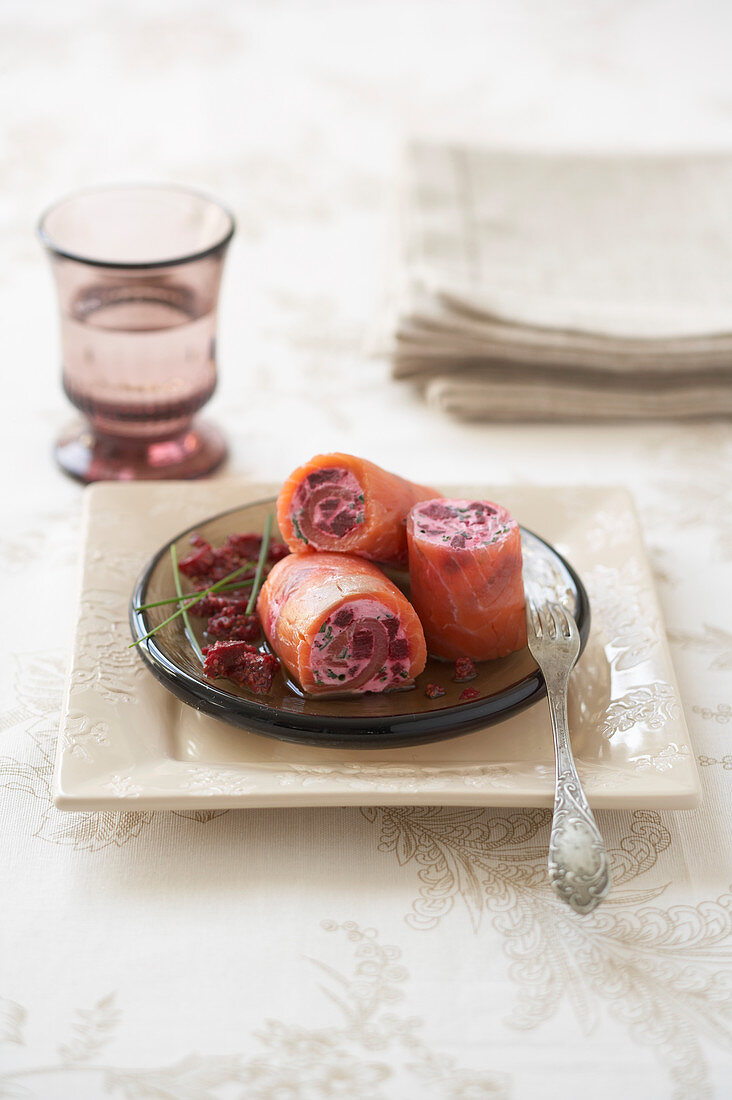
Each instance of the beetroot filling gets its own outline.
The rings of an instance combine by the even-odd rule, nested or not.
[[[322,624],[315,638],[311,652],[312,672],[316,684],[360,692],[393,690],[409,683],[409,643],[398,618],[377,600],[363,598],[355,600],[333,612]]]
[[[315,471],[302,480],[295,491],[292,502],[290,516],[297,538],[305,545],[312,543],[317,546],[324,538],[328,544],[343,538],[365,522],[365,501],[362,487],[354,475],[347,469],[334,467]]]
[[[511,531],[515,524],[505,509],[480,501],[455,500],[451,501],[434,501],[418,505],[413,509],[414,535],[426,541],[458,551],[471,550],[491,545],[501,540]]]

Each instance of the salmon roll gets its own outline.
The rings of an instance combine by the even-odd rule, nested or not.
[[[405,567],[407,562],[406,517],[411,507],[420,501],[440,497],[435,490],[401,478],[364,459],[341,453],[316,456],[293,472],[282,487],[277,504],[277,514],[280,531],[292,552],[321,551],[339,551],[397,567]]]
[[[261,590],[256,608],[270,647],[308,695],[351,694],[391,691],[411,686],[427,662],[423,629],[413,608],[401,591],[375,566],[360,558],[342,554],[320,552],[287,556],[272,568]]]
[[[503,657],[526,646],[525,600],[522,573],[521,537],[518,525],[505,508],[486,501],[441,499],[419,504],[410,511],[407,524],[411,599],[423,626],[429,652],[439,657],[455,660],[461,656],[481,661]]]

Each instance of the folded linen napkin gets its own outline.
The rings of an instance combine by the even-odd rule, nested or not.
[[[407,150],[400,258],[390,350],[394,376],[422,382],[431,402],[461,417],[475,419],[682,417],[732,414],[732,156],[593,156],[526,154],[418,143]]]

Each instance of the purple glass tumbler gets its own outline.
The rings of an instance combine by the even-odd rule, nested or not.
[[[216,312],[224,259],[235,229],[233,216],[217,202],[193,191],[173,186],[119,186],[82,191],[59,202],[42,216],[37,232],[51,259],[59,299],[64,391],[86,419],[67,430],[57,442],[55,453],[62,470],[83,481],[194,478],[209,474],[226,456],[226,445],[218,430],[193,416],[212,397],[216,384]]]

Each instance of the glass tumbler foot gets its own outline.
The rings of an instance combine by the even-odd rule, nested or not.
[[[194,479],[208,475],[216,469],[227,456],[226,442],[219,430],[205,421],[195,421],[179,434],[162,440],[131,439],[98,433],[86,422],[78,422],[63,432],[55,446],[55,457],[63,472],[85,483],[107,480],[122,481],[169,479]]]

